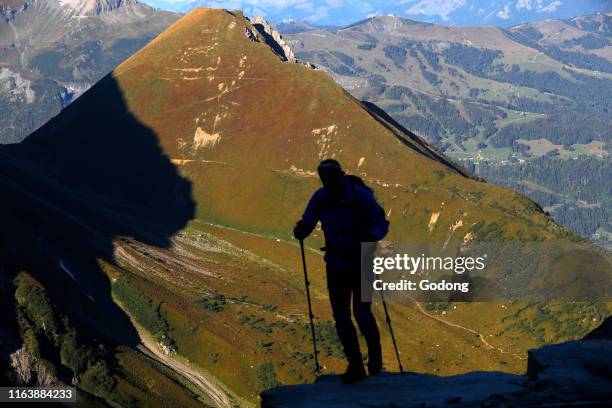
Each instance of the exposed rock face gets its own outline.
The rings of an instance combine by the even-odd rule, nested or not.
[[[13,72],[8,68],[0,68],[0,93],[6,95],[6,98],[12,101],[19,100],[26,104],[29,104],[33,102],[35,98],[35,93],[31,86],[31,81],[22,77],[19,73]]]
[[[601,401],[610,401],[612,397],[612,338],[609,331],[604,335],[604,329],[612,324],[612,318],[608,318],[601,326],[583,340],[542,347],[529,352],[527,375],[522,376],[498,372],[475,372],[448,377],[411,373],[402,378],[399,374],[385,373],[352,386],[343,386],[337,376],[322,376],[314,384],[279,387],[262,393],[262,408],[294,407],[412,407],[435,406],[471,407],[482,406],[539,406],[545,404],[559,404]]]
[[[129,9],[134,7],[138,7],[138,3],[134,0],[62,0],[58,1],[64,6],[68,6],[85,15],[98,15],[123,8],[123,10]]]
[[[244,28],[244,33],[247,38],[252,41],[257,42],[258,40],[257,34],[252,31],[247,27]]]
[[[296,62],[294,54],[292,50],[282,37],[280,33],[272,28],[271,25],[262,17],[258,16],[252,19],[252,23],[264,38],[266,43],[272,47],[273,49],[283,60],[291,62]]]
[[[116,13],[135,14],[139,14],[143,16],[148,12],[149,7],[135,0],[24,0],[14,0],[0,3],[0,13],[4,15],[7,19],[13,19],[17,14],[31,10],[41,10],[45,9],[54,11],[56,14],[56,18],[63,18],[93,16],[102,16],[109,13],[113,13],[115,19]]]
[[[38,362],[36,358],[29,353],[24,346],[12,354],[10,356],[10,363],[15,373],[17,380],[20,385],[31,385],[43,387],[46,386],[50,386],[56,383],[56,380],[52,374],[48,372],[47,368]]]

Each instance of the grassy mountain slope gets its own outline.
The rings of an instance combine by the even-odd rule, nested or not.
[[[39,373],[41,362],[52,372],[47,381],[80,384],[82,398],[98,398],[116,403],[160,406],[159,395],[169,389],[166,399],[222,405],[255,405],[260,391],[278,384],[313,380],[312,360],[298,249],[289,232],[318,181],[314,172],[321,157],[334,157],[373,186],[391,221],[390,240],[462,241],[466,235],[482,240],[551,240],[576,237],[557,225],[534,203],[516,192],[466,176],[426,143],[372,107],[353,98],[324,73],[299,64],[281,61],[242,14],[199,8],[176,22],[21,144],[0,147],[0,212],[7,221],[0,238],[3,302],[18,313],[3,328],[10,340],[2,344],[2,368],[15,383],[20,377],[9,367],[27,328],[25,371]],[[414,303],[390,305],[403,359],[409,370],[447,374],[479,369],[522,371],[529,346],[582,336],[610,312],[605,304],[570,304],[544,305],[501,302],[482,304],[431,305]],[[321,233],[308,240],[314,307],[325,372],[339,372],[344,363],[331,320],[320,253]],[[23,274],[27,274],[46,291],[44,308],[63,323],[51,331],[40,311],[30,311],[29,319],[21,319]],[[391,342],[383,341],[386,366],[394,370]],[[379,304],[374,311],[383,323]]]
[[[445,26],[422,23],[390,16],[369,19],[339,30],[316,29],[286,36],[298,58],[309,61],[327,71],[356,97],[378,104],[400,123],[425,138],[449,156],[461,161],[487,179],[518,189],[546,205],[557,221],[585,237],[609,245],[610,205],[607,192],[600,194],[598,186],[605,184],[607,173],[599,175],[609,158],[610,137],[607,129],[610,117],[609,95],[612,91],[612,69],[609,14],[597,14],[564,21],[550,20],[519,25],[510,28]],[[523,175],[537,172],[538,165],[530,161],[542,158],[557,172],[564,173],[574,166],[567,159],[584,159],[583,186],[575,195],[542,177],[527,177]],[[528,187],[529,183],[538,185],[536,189]],[[540,191],[552,191],[544,197]]]

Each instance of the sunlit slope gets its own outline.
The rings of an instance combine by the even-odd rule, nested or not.
[[[392,239],[423,239],[446,240],[450,234],[463,236],[475,222],[496,223],[506,236],[522,236],[526,239],[554,237],[565,234],[531,202],[509,190],[468,179],[449,167],[410,148],[398,139],[398,132],[386,127],[369,114],[361,103],[350,96],[325,74],[298,64],[282,62],[265,43],[251,41],[245,33],[255,31],[246,19],[223,10],[198,9],[176,23],[142,50],[117,68],[113,73],[133,114],[157,134],[163,150],[193,183],[198,218],[241,229],[286,237],[310,194],[318,183],[314,171],[319,160],[326,157],[334,157],[341,161],[349,172],[361,175],[374,187],[389,213]],[[435,223],[430,222],[434,213],[441,213]],[[85,97],[95,98],[95,90]],[[462,225],[448,230],[460,220]]]

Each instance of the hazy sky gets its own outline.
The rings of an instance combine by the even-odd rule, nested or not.
[[[508,25],[535,20],[569,18],[580,15],[612,11],[612,0],[230,0],[226,1],[212,0],[140,0],[155,7],[185,12],[197,6],[244,10],[248,16],[261,15],[272,20],[300,19],[320,24],[342,25],[354,22],[371,16],[389,14],[425,21],[448,24],[475,25],[491,24],[496,25]]]

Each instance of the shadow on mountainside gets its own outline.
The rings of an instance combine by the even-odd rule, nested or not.
[[[54,306],[70,317],[71,323],[79,328],[84,342],[97,335],[120,344],[134,346],[139,343],[138,335],[127,315],[112,301],[110,280],[99,267],[98,258],[113,263],[114,240],[120,237],[129,237],[150,245],[168,248],[171,239],[194,215],[195,204],[191,196],[191,183],[180,175],[170,159],[164,155],[155,133],[131,114],[116,80],[108,75],[60,114],[19,144],[0,147],[0,300],[4,318],[0,328],[1,363],[6,370],[10,355],[22,346],[17,323],[14,280],[23,270],[41,282]],[[42,332],[34,337],[44,337]]]
[[[546,346],[529,351],[527,374],[520,375],[498,372],[475,372],[445,377],[427,374],[409,373],[402,377],[399,373],[383,373],[356,384],[342,385],[339,376],[322,376],[313,384],[296,385],[279,387],[262,392],[262,408],[365,407],[527,407],[603,407],[612,404],[612,336],[610,332],[612,317],[608,317],[601,326],[581,340]]]
[[[370,115],[382,125],[393,133],[399,141],[400,141],[406,146],[420,153],[453,169],[465,177],[470,178],[477,178],[460,165],[458,165],[447,158],[447,157],[433,149],[431,145],[411,131],[406,128],[395,120],[386,112],[374,103],[366,101],[360,101]]]

